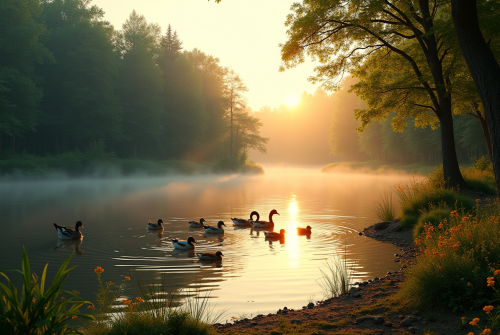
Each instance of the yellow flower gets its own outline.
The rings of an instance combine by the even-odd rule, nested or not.
[[[93,271],[97,274],[100,274],[105,271],[104,270],[102,267],[99,266]]]
[[[495,308],[491,305],[487,305],[489,306],[485,306],[483,309],[484,312],[485,310],[486,314],[488,314]]]
[[[125,281],[129,281],[132,279],[128,276],[126,276],[124,277]]]
[[[469,324],[474,326],[478,324],[480,320],[479,318],[474,318]]]

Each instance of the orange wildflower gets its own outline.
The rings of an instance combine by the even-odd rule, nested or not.
[[[72,318],[72,319],[76,319],[78,316],[77,315],[73,315]]]
[[[484,312],[485,310],[486,314],[488,314],[495,308],[491,305],[487,305],[489,306],[485,306],[483,309]]]
[[[491,330],[487,328],[485,328],[482,333],[483,334],[490,334],[491,332]]]
[[[462,223],[463,221],[464,223],[470,218],[468,217],[463,217],[462,219]]]
[[[494,273],[495,277],[497,275],[500,275],[500,270],[495,270]]]
[[[488,277],[487,280],[487,286],[494,286],[495,284],[494,277]]]
[[[36,302],[36,298],[33,298],[32,301],[34,304]]]
[[[91,305],[87,306],[87,309],[95,309],[95,307],[92,303]]]
[[[140,303],[145,301],[140,297],[136,297],[136,300]]]
[[[438,226],[439,229],[442,229],[443,228],[443,224],[441,222]]]
[[[93,271],[97,274],[100,274],[105,271],[104,270],[102,267],[99,266]]]
[[[468,324],[475,326],[479,323],[480,319],[479,318],[475,318]]]
[[[128,276],[126,276],[124,277],[125,281],[129,281],[132,279]]]

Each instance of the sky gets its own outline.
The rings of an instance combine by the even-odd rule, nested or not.
[[[314,93],[318,85],[313,85],[306,79],[314,73],[314,64],[309,61],[293,69],[282,72],[278,72],[281,61],[279,44],[286,42],[286,28],[284,24],[291,5],[298,0],[223,0],[218,4],[213,0],[93,0],[91,3],[100,7],[106,12],[106,18],[118,31],[134,9],[150,23],[158,23],[161,27],[164,35],[169,23],[177,33],[183,44],[184,50],[198,49],[205,53],[219,58],[222,66],[229,67],[239,74],[249,90],[247,94],[248,106],[254,110],[258,110],[264,105],[274,108],[282,104],[289,104],[300,98],[303,92]]]

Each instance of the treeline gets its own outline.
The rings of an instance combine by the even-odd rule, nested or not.
[[[259,135],[260,122],[248,112],[244,95],[246,88],[236,72],[220,65],[219,59],[197,50],[184,51],[179,36],[169,25],[164,35],[157,24],[148,23],[144,17],[133,11],[120,30],[116,30],[105,20],[103,10],[85,0],[0,0],[0,157],[24,152],[44,156],[91,148],[98,143],[121,158],[172,159],[195,161],[212,161],[228,156],[245,160],[247,150],[252,147],[265,151],[266,139]],[[236,79],[241,85],[237,88],[233,87]]]

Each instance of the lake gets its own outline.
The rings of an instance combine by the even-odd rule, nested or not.
[[[40,274],[48,262],[50,279],[64,260],[75,250],[71,263],[76,266],[65,285],[65,289],[79,291],[83,298],[94,301],[98,283],[93,269],[100,265],[104,270],[102,278],[119,284],[132,272],[145,281],[157,284],[164,278],[163,287],[170,292],[210,292],[211,301],[219,308],[227,308],[226,318],[274,312],[283,307],[298,309],[307,304],[309,300],[322,300],[323,296],[317,280],[321,277],[320,269],[325,267],[325,261],[346,254],[348,262],[356,269],[356,281],[385,276],[386,272],[399,269],[399,263],[394,262],[394,254],[399,252],[399,248],[358,235],[362,229],[378,221],[371,209],[373,202],[396,183],[406,182],[412,178],[408,175],[323,174],[316,168],[289,168],[265,167],[266,173],[260,176],[187,176],[143,177],[116,179],[85,179],[50,181],[4,182],[0,183],[0,269],[21,269],[22,247],[26,248],[34,272]],[[248,218],[251,211],[258,211],[263,221],[274,208],[281,214],[274,216],[275,230],[286,229],[285,241],[266,241],[262,232],[246,228],[233,227],[230,217]],[[222,264],[199,262],[193,253],[173,250],[171,238],[186,239],[190,236],[196,238],[196,252],[221,250],[224,255]],[[59,243],[53,222],[73,227],[78,219],[84,224],[82,243],[63,245]],[[187,221],[201,219],[214,226],[221,219],[227,226],[223,235],[208,235],[201,229],[190,228]],[[126,283],[122,297],[134,298],[140,295],[134,280]],[[146,229],[148,220],[155,222],[161,217],[166,224],[162,234]],[[297,236],[296,228],[312,226],[312,236]]]

